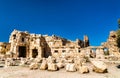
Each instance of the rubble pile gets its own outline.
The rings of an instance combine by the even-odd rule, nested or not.
[[[84,39],[82,40],[76,39],[76,41],[71,41],[61,37],[54,35],[51,36],[38,34],[29,34],[31,33],[24,31],[26,32],[15,30],[11,33],[9,41],[9,43],[6,43],[0,42],[0,61],[1,63],[1,60],[4,65],[4,67],[17,66],[25,66],[29,68],[31,70],[40,70],[57,71],[63,69],[67,72],[75,72],[77,71],[82,74],[91,72],[91,67],[93,71],[99,73],[104,73],[108,72],[107,66],[106,63],[106,59],[108,62],[113,61],[120,61],[120,55],[119,50],[116,44],[116,32],[111,31],[108,40],[100,46],[90,46],[89,44],[89,40],[88,36],[84,36]],[[106,53],[109,52],[109,54]]]

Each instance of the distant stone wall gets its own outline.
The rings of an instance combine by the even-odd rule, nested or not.
[[[0,42],[0,54],[6,54],[10,49],[10,43]]]
[[[116,41],[117,39],[117,35],[115,31],[111,31],[107,40],[105,43],[101,43],[103,44],[101,45],[107,48],[108,48],[110,56],[111,55],[119,56],[120,55],[119,48],[118,49]]]

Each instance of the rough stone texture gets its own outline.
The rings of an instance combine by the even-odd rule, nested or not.
[[[21,57],[20,64],[18,65],[22,66],[26,64],[26,59],[22,58]]]
[[[30,69],[33,70],[40,68],[39,67],[38,63],[31,63],[29,66]]]
[[[64,68],[64,63],[60,62],[56,64],[59,69]]]
[[[34,59],[34,62],[41,63],[42,63],[42,58],[38,58],[38,57]]]
[[[56,64],[52,63],[48,63],[48,70],[51,71],[57,71],[58,69]]]
[[[74,72],[77,71],[76,66],[75,68],[75,64],[71,63],[73,64],[69,63],[66,65],[66,71],[70,72]]]
[[[87,66],[79,66],[79,72],[83,74],[84,73],[89,73],[89,70]]]
[[[96,58],[100,59],[104,59],[104,53],[103,48],[99,48],[97,49],[96,50]]]
[[[120,56],[119,49],[117,46],[116,39],[117,41],[117,33],[115,31],[111,31],[107,40],[107,42],[102,43],[102,46],[106,47],[107,48],[108,48],[110,56],[111,55]]]
[[[10,43],[0,42],[0,56],[6,54],[8,51],[9,53],[10,47]]]
[[[98,73],[106,73],[107,71],[107,65],[102,61],[91,61],[93,65],[93,71],[97,72]]]
[[[79,66],[81,66],[83,62],[82,63],[81,59],[75,59],[75,66],[77,70],[79,70]]]
[[[55,63],[56,61],[56,59],[54,57],[50,56],[47,58],[47,62],[50,63]]]
[[[12,66],[16,66],[17,65],[15,61],[12,59],[6,59],[5,62],[5,67]]]
[[[74,62],[73,58],[68,58],[66,62],[69,63],[74,63]]]
[[[90,53],[88,57],[93,58],[97,57],[96,56],[95,52],[91,51],[90,52]]]
[[[47,62],[45,61],[43,61],[40,66],[40,70],[46,70],[48,67]]]

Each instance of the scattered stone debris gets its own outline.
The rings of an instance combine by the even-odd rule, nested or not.
[[[5,62],[5,67],[12,66],[16,66],[17,65],[14,59],[10,58],[8,59],[6,59]]]
[[[83,74],[85,73],[89,73],[91,67],[88,65],[84,65],[88,63],[93,66],[92,68],[94,72],[100,73],[104,73],[108,72],[106,61],[108,63],[115,61],[120,61],[120,54],[118,50],[119,50],[116,46],[116,41],[115,43],[116,37],[116,33],[114,32],[110,32],[110,35],[107,41],[100,46],[90,46],[88,36],[84,36],[84,40],[81,40],[77,39],[74,42],[60,37],[58,36],[52,35],[52,36],[36,34],[31,34],[28,32],[24,32],[16,30],[14,30],[11,34],[10,36],[9,43],[6,43],[0,42],[0,62],[4,67],[17,66],[25,66],[32,70],[40,69],[41,70],[56,71],[63,68],[68,72],[75,72],[77,71]],[[118,65],[117,68],[120,68],[120,65]]]
[[[64,68],[64,64],[61,62],[60,62],[56,64],[59,69]]]
[[[93,65],[93,71],[97,72],[98,73],[107,73],[108,72],[107,69],[107,65],[102,61],[91,61]]]
[[[70,72],[74,72],[77,71],[76,66],[75,68],[75,64],[71,63],[68,63],[66,66],[66,71]]]
[[[83,74],[85,73],[89,73],[89,70],[87,66],[79,66],[79,72]]]
[[[33,70],[40,68],[39,67],[38,63],[31,63],[29,66],[30,69]]]
[[[46,70],[48,67],[47,61],[45,60],[44,59],[40,66],[40,70]]]
[[[48,63],[48,70],[51,71],[57,71],[58,69],[57,65],[53,63]]]

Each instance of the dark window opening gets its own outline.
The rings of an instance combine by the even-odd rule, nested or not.
[[[22,42],[24,42],[24,38],[22,38]]]
[[[66,50],[62,50],[63,53],[67,51]]]
[[[32,57],[35,58],[38,56],[38,50],[37,49],[33,49],[32,52]]]
[[[58,50],[53,51],[56,53],[58,53]]]
[[[82,50],[78,50],[79,54],[81,51]]]
[[[16,39],[16,35],[13,35],[13,39]]]

